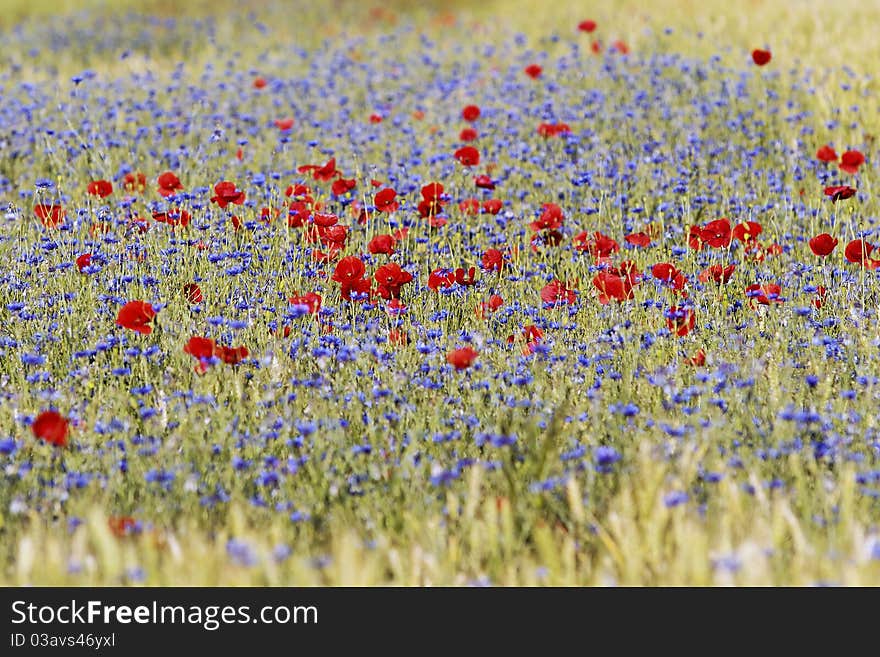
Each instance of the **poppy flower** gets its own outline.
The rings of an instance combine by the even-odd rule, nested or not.
[[[276,119],[274,122],[275,127],[284,132],[291,130],[294,124],[294,119],[289,117],[282,119]]]
[[[386,235],[378,235],[372,238],[368,245],[369,254],[376,254],[393,255],[395,239],[390,235],[384,234]]]
[[[577,250],[587,250],[595,259],[606,258],[619,251],[619,244],[612,238],[597,231],[591,235],[585,232],[581,233],[573,238],[574,248]]]
[[[820,257],[825,257],[831,254],[837,245],[838,244],[838,240],[827,233],[818,235],[809,240],[809,247],[814,254]]]
[[[536,131],[541,137],[548,138],[571,132],[571,129],[569,125],[565,123],[540,123]]]
[[[226,364],[234,365],[243,361],[249,354],[249,350],[245,346],[241,346],[234,348],[226,346],[218,346],[215,351],[215,355]]]
[[[462,111],[462,117],[465,121],[472,122],[476,121],[479,117],[481,113],[480,108],[477,106],[472,104],[464,107]]]
[[[369,122],[373,124],[378,124],[382,122],[383,121],[383,117],[378,114],[374,113],[369,116]]]
[[[592,280],[592,284],[599,292],[599,302],[604,305],[609,303],[613,299],[620,302],[633,298],[634,287],[641,281],[641,274],[632,262],[627,261],[616,267],[609,267],[599,272]]]
[[[588,20],[581,21],[578,25],[578,30],[584,32],[588,33],[592,33],[596,29],[597,25],[595,21],[587,19]]]
[[[824,286],[817,286],[816,295],[815,299],[813,300],[813,304],[815,308],[820,309],[823,307],[826,301],[826,295],[827,291]]]
[[[557,205],[553,203],[547,203],[542,206],[542,211],[537,220],[530,223],[530,228],[536,232],[543,230],[556,230],[562,227],[565,218],[562,209]]]
[[[533,79],[536,79],[541,76],[542,72],[542,66],[535,64],[531,64],[524,68],[524,73]]]
[[[845,200],[850,198],[856,194],[857,190],[849,186],[829,186],[824,189],[824,195],[831,197],[832,202],[835,202],[839,200]]]
[[[133,192],[143,192],[146,188],[146,178],[145,173],[137,172],[126,173],[123,179],[123,187],[126,191]]]
[[[477,306],[476,314],[479,319],[485,319],[487,315],[495,312],[503,305],[504,301],[502,297],[498,295],[491,295],[487,302],[482,302]]]
[[[699,251],[703,249],[704,243],[701,237],[702,228],[698,226],[690,226],[688,234],[688,242],[689,248]]]
[[[158,191],[161,196],[166,197],[170,196],[184,189],[178,177],[172,172],[168,171],[158,176]]]
[[[859,264],[866,268],[873,269],[880,267],[880,260],[875,260],[868,258],[877,246],[860,239],[851,241],[846,247],[844,255],[848,262]]]
[[[763,66],[770,62],[772,56],[770,51],[761,49],[754,49],[751,54],[752,59],[754,63],[758,66]]]
[[[597,40],[594,40],[591,44],[591,51],[595,54],[600,54],[602,50],[602,45],[601,41]]]
[[[221,209],[226,207],[229,203],[240,205],[244,203],[246,196],[245,191],[237,190],[234,182],[224,181],[216,184],[214,188],[215,196],[211,197],[211,202],[216,203]]]
[[[439,268],[432,271],[429,275],[428,282],[427,281],[428,288],[435,292],[442,288],[445,289],[451,287],[456,281],[455,272],[451,270],[443,268]]]
[[[162,223],[166,223],[171,226],[178,226],[187,227],[192,216],[185,210],[173,209],[165,212],[156,212],[152,214],[152,218],[156,221]]]
[[[397,298],[400,296],[401,288],[404,284],[411,282],[413,278],[412,274],[404,270],[396,263],[391,262],[381,266],[377,269],[374,277],[378,284],[378,292],[381,297],[386,299]]]
[[[261,89],[265,87],[267,85],[267,81],[262,77],[258,77],[254,79],[253,83],[253,87],[257,89]]]
[[[118,538],[124,538],[137,529],[137,522],[132,516],[110,516],[108,519],[108,527],[113,535]]]
[[[381,212],[390,213],[396,211],[399,207],[399,203],[395,200],[396,196],[396,191],[390,188],[386,188],[377,193],[374,198],[374,204],[377,210]]]
[[[211,363],[211,359],[215,356],[216,346],[214,340],[206,337],[192,336],[183,348],[184,352],[196,358],[199,362],[195,367],[195,371],[199,374],[204,374],[207,370]]]
[[[669,287],[676,291],[680,291],[684,289],[687,280],[686,276],[671,263],[664,262],[653,265],[651,272],[653,277],[663,282],[665,286]]]
[[[63,223],[66,216],[66,210],[60,205],[55,204],[51,205],[43,204],[37,204],[34,208],[34,214],[46,228],[53,228]]]
[[[556,306],[562,304],[570,305],[576,303],[577,298],[575,290],[559,280],[553,280],[542,288],[540,294],[541,298],[545,305],[550,306]]]
[[[96,180],[98,181],[93,181],[88,184],[87,191],[89,195],[97,196],[101,198],[105,198],[111,194],[112,195],[113,187],[111,182],[104,180]]]
[[[683,337],[689,334],[695,328],[695,314],[693,308],[682,308],[672,305],[666,313],[667,322],[667,326],[670,331],[674,332],[676,336]]]
[[[757,236],[761,234],[763,229],[760,223],[749,221],[734,225],[731,235],[733,239],[736,239],[742,243],[751,245],[756,243]]]
[[[746,288],[745,293],[749,300],[750,306],[754,307],[756,303],[762,305],[769,305],[773,303],[782,303],[784,300],[780,297],[781,289],[779,285],[773,284],[768,284],[764,285],[758,284],[753,284]]]
[[[706,283],[711,280],[720,285],[725,284],[729,281],[736,268],[736,264],[732,264],[725,266],[719,264],[715,264],[707,268],[700,273],[698,278],[701,282]]]
[[[490,248],[483,255],[481,259],[481,265],[483,269],[490,272],[495,271],[500,273],[504,266],[504,260],[502,252],[498,249]]]
[[[466,272],[464,268],[457,268],[455,271],[455,279],[458,284],[466,287],[476,285],[476,267],[471,266]]]
[[[31,425],[31,431],[36,438],[43,440],[57,447],[63,447],[67,445],[68,431],[69,421],[55,410],[48,410],[40,413]]]
[[[628,244],[643,248],[649,246],[652,240],[648,234],[644,232],[636,232],[625,236],[624,239]]]
[[[90,253],[86,253],[81,255],[76,258],[75,263],[79,271],[82,272],[85,268],[89,266],[91,262],[92,254]]]
[[[200,287],[195,283],[189,283],[183,286],[183,292],[185,297],[190,304],[200,304],[203,300],[203,295]]]
[[[400,330],[394,329],[389,329],[388,334],[388,340],[389,344],[396,346],[406,346],[409,342],[409,338],[406,332]]]
[[[470,167],[471,166],[477,166],[480,161],[480,155],[478,150],[471,146],[465,146],[455,151],[454,156],[462,165]]]
[[[623,40],[617,40],[612,43],[613,50],[623,55],[629,54],[629,47]]]
[[[694,356],[685,360],[687,364],[697,367],[701,367],[705,365],[706,359],[706,355],[704,349],[699,349]]]
[[[157,314],[152,305],[141,300],[134,300],[127,303],[119,310],[116,321],[116,324],[124,328],[146,335],[150,334],[152,330],[150,323]]]
[[[332,194],[336,196],[342,196],[356,187],[356,179],[349,179],[339,178],[332,183],[331,190]]]
[[[480,211],[485,214],[497,215],[503,207],[503,202],[499,199],[488,199],[483,201],[481,205]]]
[[[478,134],[476,130],[472,128],[468,127],[461,130],[459,134],[459,140],[463,142],[467,142],[476,140],[478,138]]]
[[[299,166],[297,170],[299,173],[303,173],[311,171],[314,179],[316,180],[325,182],[341,176],[341,173],[337,171],[335,158],[331,158],[328,162],[323,165],[305,165]]]
[[[320,294],[309,292],[300,296],[296,295],[288,298],[288,302],[292,305],[297,306],[304,306],[308,308],[309,314],[316,314],[320,310],[323,300]]]
[[[838,155],[832,147],[826,144],[818,149],[816,155],[817,159],[823,162],[830,162],[838,160]]]
[[[725,218],[723,218],[709,222],[700,231],[700,238],[703,243],[713,248],[725,248],[730,245],[732,238],[732,230],[729,220]]]
[[[364,279],[365,269],[365,265],[360,259],[355,256],[347,256],[338,261],[331,279],[340,283],[342,288],[342,297],[347,300],[351,300],[350,296],[352,291],[360,294],[369,290],[371,285],[369,279]]]
[[[453,366],[457,370],[464,370],[471,366],[478,356],[478,352],[469,346],[451,351],[446,356],[447,362]]]
[[[496,185],[488,175],[482,174],[477,176],[476,176],[474,180],[476,187],[484,189],[493,190],[495,189]]]
[[[844,171],[850,174],[856,174],[859,168],[865,161],[864,155],[860,152],[856,150],[851,150],[843,153],[840,158],[839,168]]]

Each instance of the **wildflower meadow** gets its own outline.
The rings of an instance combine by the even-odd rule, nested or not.
[[[854,3],[847,21],[822,19],[849,3],[723,2],[387,2],[56,2],[10,0],[0,23],[0,577],[2,585],[880,585],[880,201],[878,197],[878,3]]]

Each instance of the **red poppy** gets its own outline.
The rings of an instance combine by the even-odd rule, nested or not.
[[[215,355],[223,361],[224,363],[234,365],[240,363],[249,355],[249,351],[245,346],[241,346],[234,348],[226,346],[218,346],[215,351]]]
[[[612,48],[617,52],[623,55],[629,54],[629,47],[623,40],[617,40],[612,43]]]
[[[294,124],[294,118],[289,117],[282,119],[276,119],[274,122],[275,127],[282,131],[290,131]]]
[[[581,21],[578,25],[578,30],[583,32],[590,33],[596,29],[597,25],[595,21],[587,19],[588,20]]]
[[[856,150],[851,150],[843,153],[840,158],[839,168],[844,171],[850,174],[856,174],[859,168],[865,161],[864,155],[860,152]]]
[[[297,171],[303,173],[311,171],[314,179],[320,181],[329,181],[342,175],[336,168],[336,162],[335,158],[331,158],[328,162],[323,165],[303,165],[298,167]]]
[[[591,43],[591,50],[594,54],[598,54],[601,53],[602,48],[602,44],[600,40],[596,40]]]
[[[817,159],[823,162],[830,162],[838,160],[838,156],[833,148],[826,144],[819,148],[816,154]]]
[[[471,366],[478,356],[478,352],[470,347],[465,347],[449,352],[447,355],[447,362],[453,366],[457,370],[464,370]]]
[[[137,526],[137,522],[132,516],[110,516],[108,519],[108,526],[112,534],[118,538],[123,538],[131,533]]]
[[[733,227],[731,235],[733,239],[736,239],[744,244],[751,245],[756,244],[757,236],[762,233],[763,229],[760,223],[749,221],[738,224]]]
[[[377,270],[375,274],[375,279],[378,283],[378,287],[377,291],[382,298],[387,299],[399,298],[402,286],[407,283],[411,282],[413,278],[412,274],[404,270],[396,263],[391,262],[381,266]]]
[[[484,189],[494,190],[496,186],[490,177],[490,176],[483,174],[476,176],[474,180],[476,187]]]
[[[617,267],[609,267],[601,271],[593,278],[592,283],[599,292],[599,300],[603,305],[609,303],[611,299],[621,302],[633,298],[634,287],[641,281],[641,274],[632,261],[624,261]]]
[[[651,237],[645,232],[637,232],[625,236],[624,239],[627,243],[639,247],[646,247],[650,245],[651,241]]]
[[[98,196],[103,199],[113,193],[113,187],[111,182],[104,180],[96,180],[98,181],[93,181],[88,184],[87,191],[89,195]]]
[[[770,51],[761,49],[754,49],[751,54],[753,62],[758,66],[763,66],[770,62],[772,56]]]
[[[606,258],[619,251],[619,244],[612,238],[597,231],[590,235],[585,232],[581,233],[573,238],[574,246],[575,250],[586,250],[595,258]]]
[[[815,300],[813,300],[813,304],[817,309],[821,309],[824,305],[826,301],[826,295],[827,291],[825,287],[821,285],[817,287]]]
[[[119,310],[116,321],[116,324],[124,328],[138,332],[142,334],[147,335],[152,332],[152,327],[150,323],[157,314],[152,305],[141,300],[134,300],[127,303]]]
[[[395,239],[390,235],[385,234],[383,235],[377,235],[369,242],[368,249],[371,254],[379,254],[392,255],[394,252],[394,247]]]
[[[481,302],[477,308],[476,313],[478,318],[485,319],[487,315],[495,312],[502,306],[504,302],[503,298],[498,295],[491,295],[487,302]]]
[[[183,286],[183,292],[185,297],[190,304],[200,304],[203,300],[203,295],[200,287],[195,283],[189,283]]]
[[[576,303],[577,298],[576,293],[574,288],[570,288],[564,283],[558,280],[553,280],[542,288],[540,295],[543,302],[554,306],[564,304],[570,305]]]
[[[701,237],[702,228],[698,226],[692,226],[689,228],[688,239],[689,248],[697,251],[702,250],[704,243]]]
[[[152,218],[156,221],[162,223],[166,223],[172,226],[187,226],[191,218],[190,214],[186,210],[172,209],[165,212],[157,212],[152,214]]]
[[[48,410],[40,413],[31,425],[31,429],[35,437],[45,441],[56,447],[63,447],[67,445],[68,431],[69,421],[56,411],[52,410]]]
[[[651,272],[653,277],[656,278],[675,291],[682,291],[686,284],[687,280],[686,276],[671,263],[664,262],[653,265]]]
[[[866,268],[873,269],[880,267],[880,260],[874,260],[869,257],[876,247],[876,246],[860,239],[851,241],[846,247],[844,255],[848,262],[859,264]]]
[[[394,329],[389,329],[388,336],[388,343],[397,346],[404,346],[408,344],[409,338],[406,332],[400,330]]]
[[[839,200],[845,200],[850,198],[856,194],[857,190],[849,186],[829,186],[824,189],[824,194],[831,197],[833,203]]]
[[[465,146],[455,151],[454,156],[462,165],[470,167],[471,166],[477,166],[480,161],[480,155],[478,150],[471,146]]]
[[[706,283],[711,279],[718,285],[727,284],[736,268],[735,264],[726,265],[726,267],[719,264],[715,264],[702,271],[698,277],[701,282]]]
[[[688,358],[684,361],[688,364],[697,367],[701,367],[705,365],[706,360],[706,356],[705,352],[701,347],[692,358]]]
[[[356,179],[349,179],[339,178],[332,183],[331,190],[332,194],[336,196],[342,196],[356,187]]]
[[[471,104],[464,107],[462,111],[462,117],[465,121],[472,122],[476,120],[480,116],[481,112],[479,107],[475,105]]]
[[[502,253],[499,249],[490,248],[482,255],[481,264],[482,268],[487,271],[495,271],[500,273],[504,266],[504,258]]]
[[[427,284],[429,289],[436,292],[441,288],[445,289],[451,287],[456,281],[455,272],[444,268],[439,268],[432,271],[429,276]]]
[[[288,302],[292,305],[308,307],[309,314],[316,314],[320,310],[323,300],[320,294],[309,292],[300,296],[293,296],[288,298]]]
[[[369,292],[371,284],[369,279],[363,278],[365,274],[365,266],[363,262],[355,256],[346,256],[339,261],[336,266],[331,280],[341,283],[342,297],[347,300],[351,300],[350,294],[353,292],[361,294]]]
[[[123,179],[123,186],[126,191],[136,192],[134,191],[143,192],[146,188],[146,175],[140,172],[134,172],[132,173],[127,173]]]
[[[464,268],[457,268],[455,271],[455,279],[458,284],[464,286],[472,286],[476,284],[476,267],[471,266],[466,272]]]
[[[565,218],[562,209],[557,205],[553,203],[547,203],[542,206],[542,212],[536,221],[530,223],[531,229],[536,232],[543,230],[556,230],[562,227]]]
[[[224,181],[215,185],[214,190],[215,196],[211,197],[211,202],[216,203],[221,209],[226,207],[229,203],[240,205],[244,203],[246,196],[245,191],[237,190],[234,182]]]
[[[672,305],[666,313],[668,329],[674,332],[676,336],[681,337],[688,335],[695,327],[695,314],[693,308],[680,308]]]
[[[745,291],[746,295],[749,299],[749,303],[753,308],[756,303],[762,305],[769,305],[773,303],[782,303],[784,299],[780,298],[781,289],[779,285],[773,284],[759,285],[761,284],[754,284],[747,287]]]
[[[158,184],[158,191],[161,196],[166,197],[170,196],[184,189],[178,177],[172,172],[168,171],[160,175],[157,180]]]
[[[730,223],[728,219],[723,218],[707,223],[700,231],[700,238],[703,243],[713,248],[725,248],[730,245],[732,237],[732,232]]]
[[[461,130],[459,137],[460,141],[465,142],[473,141],[478,138],[478,134],[476,130],[472,128],[468,127]]]
[[[202,374],[207,370],[211,358],[215,355],[216,347],[214,340],[206,337],[192,336],[183,348],[184,352],[196,358],[199,362],[195,369],[197,373]]]
[[[542,72],[542,66],[535,64],[531,64],[525,67],[524,71],[530,78],[536,79],[541,76]]]
[[[79,271],[81,272],[90,265],[92,255],[91,253],[87,253],[81,255],[76,258],[75,263]]]
[[[812,238],[809,242],[809,246],[813,253],[818,256],[823,257],[829,256],[838,244],[838,240],[827,233],[823,233]]]
[[[395,200],[396,196],[396,191],[390,188],[386,188],[377,193],[374,198],[374,204],[377,210],[381,212],[390,213],[396,211],[399,207],[399,203]]]
[[[537,132],[541,137],[548,138],[571,132],[571,129],[569,125],[565,123],[540,123],[537,129]]]
[[[34,214],[41,222],[45,227],[50,228],[56,227],[63,222],[66,215],[65,209],[60,205],[55,204],[51,205],[41,204],[37,204],[34,208]]]
[[[497,215],[503,207],[503,201],[499,199],[488,199],[483,201],[481,205],[481,213],[488,214]]]
[[[254,79],[253,84],[254,88],[260,89],[264,88],[267,84],[267,81],[262,77],[258,77]]]
[[[383,121],[383,117],[378,114],[374,113],[369,116],[369,119],[370,123],[374,124],[378,124],[382,122]]]

